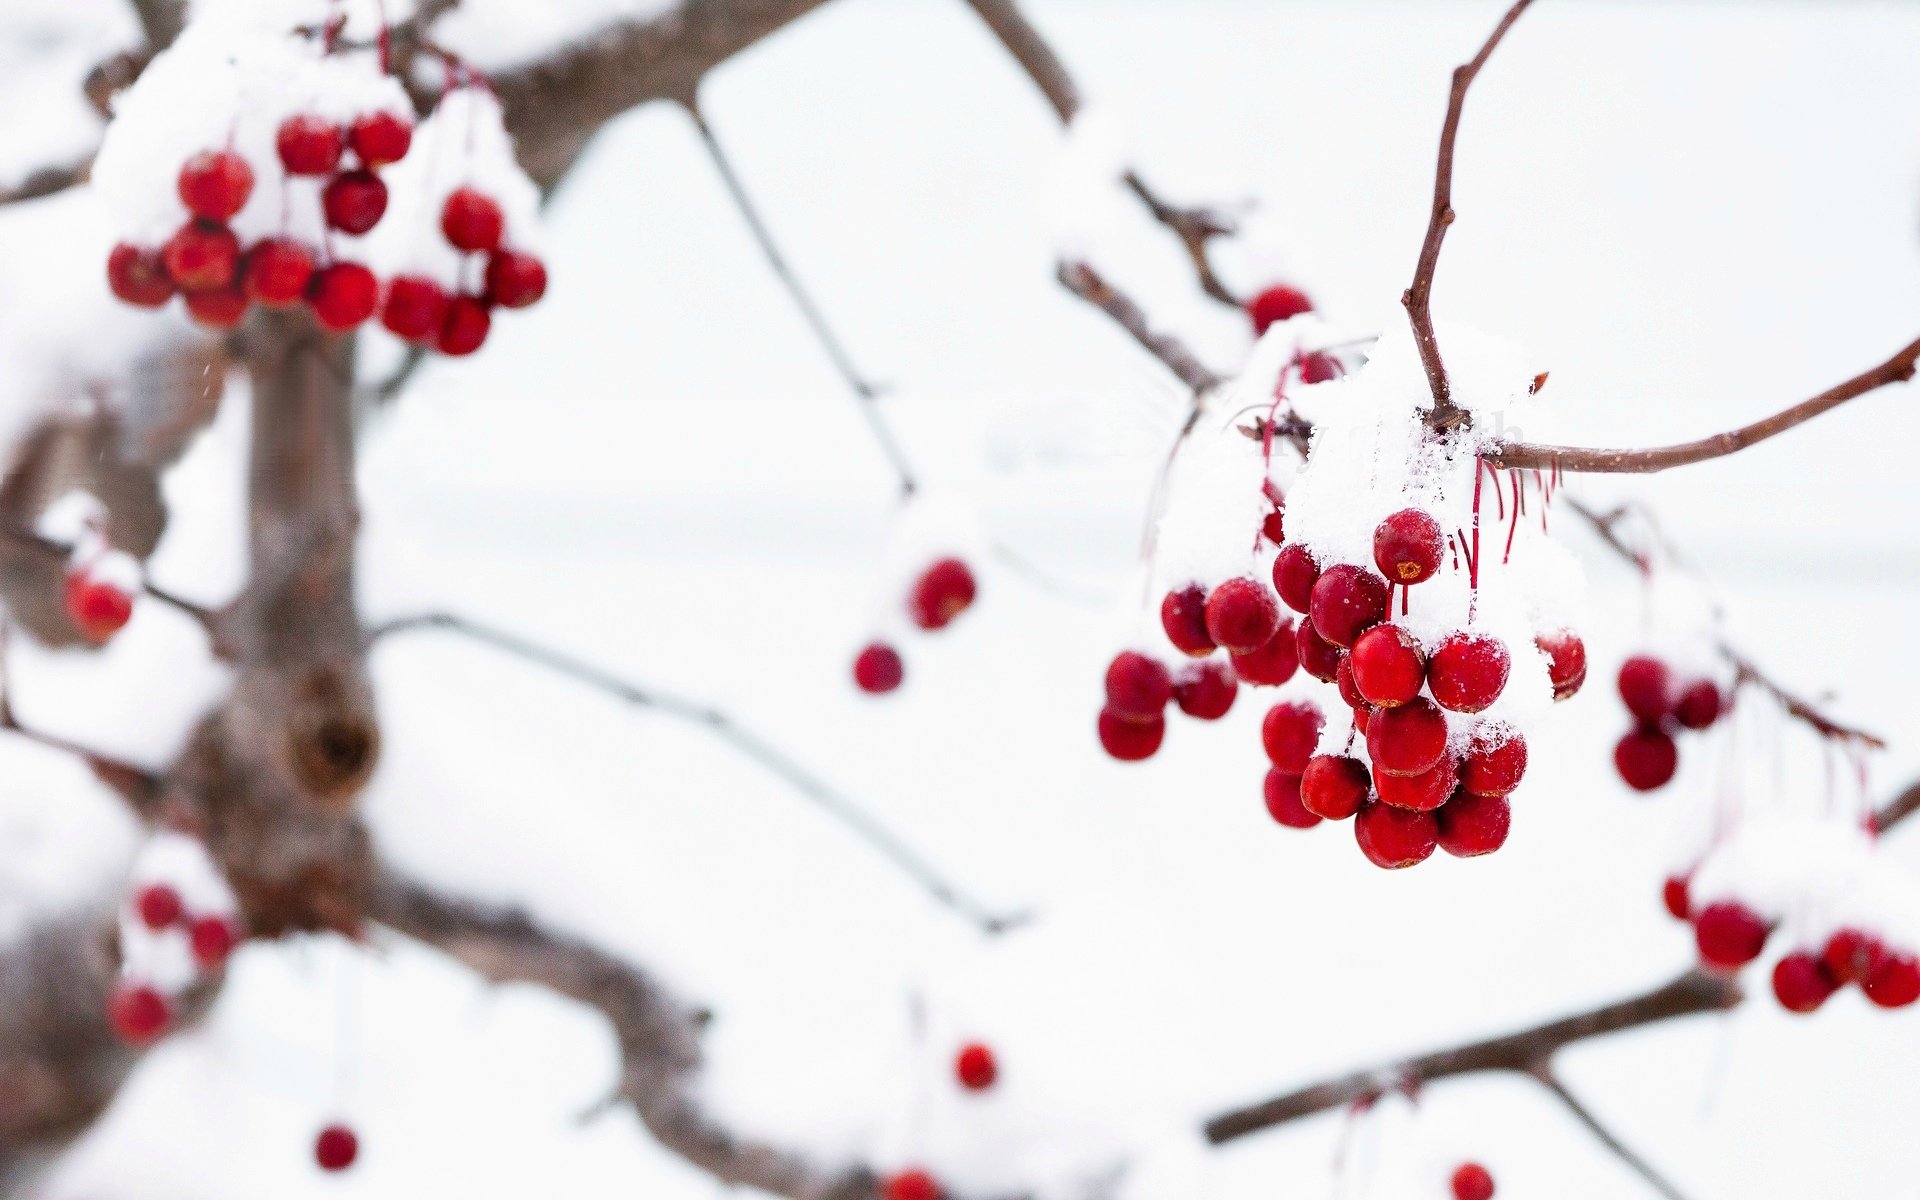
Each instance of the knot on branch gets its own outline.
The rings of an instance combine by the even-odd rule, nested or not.
[[[355,703],[339,674],[324,667],[308,675],[287,732],[289,759],[296,777],[316,802],[327,808],[346,808],[365,784],[377,762],[380,738],[377,725],[363,707]]]

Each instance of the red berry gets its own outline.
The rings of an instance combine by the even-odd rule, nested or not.
[[[899,687],[903,679],[903,663],[899,654],[892,646],[875,641],[862,649],[854,661],[853,676],[858,688],[864,692],[875,695],[888,693]]]
[[[1277,601],[1269,590],[1251,578],[1234,578],[1216,586],[1206,602],[1205,619],[1209,635],[1215,643],[1233,652],[1244,653],[1262,649],[1280,626],[1281,617]]]
[[[1350,653],[1339,656],[1334,681],[1342,700],[1357,713],[1362,712],[1370,712],[1374,707],[1359,690],[1355,681],[1353,665],[1353,657]]]
[[[189,159],[179,172],[177,186],[180,199],[195,216],[216,222],[225,222],[243,208],[253,189],[254,178],[251,168],[241,156],[231,151],[201,151]]]
[[[1354,687],[1371,704],[1382,707],[1395,707],[1418,697],[1427,673],[1427,661],[1414,638],[1401,626],[1381,623],[1366,631],[1354,643],[1349,659]]]
[[[351,1167],[357,1158],[359,1147],[357,1135],[348,1127],[336,1124],[324,1128],[317,1136],[314,1147],[315,1161],[322,1170],[330,1172],[339,1172]]]
[[[533,255],[501,248],[490,257],[486,271],[487,296],[495,303],[506,308],[525,308],[542,299],[547,286],[547,271],[542,260]]]
[[[1295,631],[1296,649],[1300,667],[1310,676],[1325,682],[1337,681],[1339,667],[1346,658],[1346,653],[1321,637],[1309,617],[1299,622]]]
[[[162,884],[154,884],[143,888],[136,894],[134,906],[143,924],[152,931],[160,931],[168,928],[179,922],[184,914],[184,904],[178,892],[172,887]]]
[[[1170,673],[1165,666],[1156,660],[1134,651],[1123,651],[1112,660],[1105,676],[1106,710],[1133,720],[1152,720],[1160,717],[1173,696],[1173,685]]]
[[[1261,734],[1263,746],[1270,761],[1276,769],[1294,776],[1303,774],[1317,747],[1325,719],[1318,707],[1306,701],[1286,701],[1273,706],[1263,719]]]
[[[1356,839],[1362,852],[1374,865],[1388,869],[1410,867],[1430,857],[1437,845],[1438,832],[1436,818],[1430,813],[1413,811],[1379,803],[1368,803],[1361,808],[1355,818]]]
[[[1760,956],[1771,929],[1760,916],[1742,904],[1732,901],[1720,901],[1705,906],[1695,917],[1695,937],[1701,960],[1709,966],[1729,970],[1738,968]]]
[[[1103,748],[1111,757],[1124,762],[1140,761],[1152,756],[1160,747],[1165,731],[1164,716],[1156,716],[1148,720],[1135,719],[1103,709],[1097,723],[1098,736]]]
[[[1174,690],[1174,697],[1181,710],[1190,716],[1203,720],[1214,720],[1224,716],[1231,707],[1237,694],[1238,682],[1232,669],[1216,660],[1191,665],[1182,671]]]
[[[1256,295],[1248,304],[1248,313],[1256,334],[1263,334],[1272,324],[1313,310],[1312,301],[1301,291],[1283,284],[1270,287]]]
[[[389,331],[406,340],[423,343],[436,340],[445,323],[449,302],[448,294],[436,281],[420,276],[403,275],[395,277],[388,283],[382,313],[382,323]]]
[[[1643,727],[1629,732],[1615,745],[1614,760],[1619,776],[1633,789],[1644,792],[1658,789],[1670,781],[1677,770],[1677,747],[1672,738],[1660,729]]]
[[[1409,508],[1392,514],[1380,522],[1373,533],[1373,553],[1375,563],[1386,580],[1403,585],[1417,584],[1431,578],[1440,568],[1444,543],[1441,528],[1434,518],[1423,510]]]
[[[1568,699],[1579,691],[1585,680],[1587,672],[1586,654],[1583,641],[1569,629],[1562,628],[1538,635],[1535,640],[1537,649],[1549,659],[1549,675],[1556,701]]]
[[[490,329],[491,317],[485,305],[479,298],[457,294],[450,299],[434,347],[442,354],[453,357],[465,356],[477,351],[485,341]]]
[[[1450,756],[1444,756],[1432,768],[1418,775],[1395,775],[1376,769],[1374,773],[1375,792],[1379,801],[1396,807],[1418,811],[1438,810],[1454,794],[1458,781],[1456,764]]]
[[[224,225],[195,219],[180,228],[163,247],[162,256],[169,278],[183,291],[212,291],[228,287],[236,277],[240,256],[239,243],[232,231]]]
[[[272,238],[257,243],[248,254],[244,268],[243,285],[247,297],[266,305],[280,307],[296,303],[305,296],[315,269],[311,252],[300,242],[285,238]]]
[[[309,288],[309,302],[317,320],[323,327],[336,333],[357,327],[373,314],[378,300],[379,285],[372,272],[360,263],[338,262],[316,271]]]
[[[923,572],[910,591],[908,602],[909,614],[919,628],[931,631],[943,628],[975,602],[977,591],[976,579],[967,564],[958,558],[948,557],[936,561]]]
[[[189,292],[184,296],[185,307],[196,322],[206,327],[225,330],[237,327],[245,316],[249,301],[242,287],[231,285],[226,288],[210,291]]]
[[[501,209],[493,199],[471,187],[462,187],[450,194],[443,207],[441,222],[442,233],[455,248],[467,251],[492,251],[498,247],[504,231],[504,219]]]
[[[1691,915],[1690,880],[1688,876],[1671,876],[1664,882],[1662,892],[1663,903],[1667,910],[1674,918],[1684,921],[1689,920]]]
[[[1491,853],[1501,848],[1508,836],[1510,828],[1510,806],[1506,796],[1479,796],[1461,790],[1448,800],[1436,815],[1439,846],[1455,857],[1473,857]]]
[[[1435,702],[1452,711],[1470,713],[1482,711],[1493,703],[1504,689],[1510,673],[1510,655],[1503,641],[1495,637],[1469,630],[1448,635],[1434,652],[1428,671],[1428,683]]]
[[[1832,935],[1824,949],[1822,957],[1832,976],[1840,983],[1865,983],[1886,952],[1878,937],[1862,931],[1843,928]]]
[[[122,301],[139,307],[156,308],[163,306],[174,294],[175,289],[161,251],[141,248],[127,243],[119,243],[111,249],[107,262],[107,276],[111,292]]]
[[[1911,955],[1897,952],[1886,952],[1881,955],[1862,985],[1862,989],[1870,1001],[1881,1007],[1890,1008],[1906,1007],[1920,998],[1920,960]]]
[[[1337,357],[1324,352],[1314,352],[1306,355],[1301,359],[1300,368],[1302,382],[1306,384],[1318,384],[1338,378],[1345,373]]]
[[[331,227],[353,235],[364,234],[376,226],[386,211],[388,200],[387,186],[379,176],[368,170],[354,170],[335,175],[322,191],[322,204],[327,224]]]
[[[134,603],[133,596],[114,584],[97,578],[85,570],[77,570],[66,575],[64,591],[64,607],[70,620],[87,640],[96,645],[103,644],[129,622]]]
[[[1295,544],[1282,547],[1274,563],[1272,577],[1275,589],[1284,603],[1295,611],[1304,614],[1310,611],[1313,588],[1319,579],[1320,569],[1305,546]]]
[[[1184,654],[1200,657],[1210,654],[1217,647],[1206,627],[1206,590],[1197,584],[1168,592],[1161,602],[1161,623],[1169,641]]]
[[[885,1200],[940,1200],[941,1190],[930,1174],[921,1169],[908,1169],[895,1174],[886,1181],[884,1186]]]
[[[1703,730],[1714,724],[1723,711],[1723,700],[1720,690],[1712,680],[1697,680],[1681,691],[1674,708],[1674,715],[1679,724],[1688,729]]]
[[[1771,978],[1773,990],[1781,1006],[1791,1012],[1805,1014],[1817,1010],[1841,985],[1833,979],[1821,958],[1809,953],[1797,951],[1783,956],[1775,965]]]
[[[123,982],[115,987],[108,1000],[108,1017],[115,1033],[122,1041],[135,1046],[145,1046],[165,1033],[172,1021],[171,1006],[159,991],[148,985]]]
[[[1284,542],[1284,513],[1281,508],[1277,507],[1264,516],[1262,522],[1262,534],[1268,541],[1277,546]]]
[[[276,137],[277,150],[284,168],[292,176],[316,176],[330,174],[338,165],[344,152],[346,136],[340,124],[310,113],[287,118],[279,127]]]
[[[979,1043],[972,1043],[963,1047],[958,1053],[955,1060],[955,1074],[962,1086],[972,1091],[982,1091],[992,1086],[997,1078],[998,1071],[996,1059],[989,1047]]]
[[[213,970],[224,964],[239,940],[238,931],[229,919],[215,914],[198,918],[191,923],[189,930],[190,947],[195,960],[203,970]]]
[[[1341,563],[1327,568],[1314,585],[1310,607],[1312,620],[1321,637],[1337,646],[1350,647],[1365,630],[1385,619],[1389,588],[1383,579],[1362,567]]]
[[[1265,804],[1270,817],[1279,824],[1292,828],[1310,828],[1320,823],[1322,818],[1306,808],[1302,800],[1302,778],[1298,775],[1273,768],[1267,772],[1263,785]]]
[[[1371,782],[1366,766],[1355,758],[1343,756],[1317,755],[1310,759],[1301,778],[1299,793],[1302,806],[1310,813],[1328,820],[1343,820],[1353,816],[1367,799]]]
[[[1253,685],[1282,686],[1293,677],[1299,668],[1298,648],[1293,623],[1290,619],[1282,619],[1278,627],[1263,647],[1250,653],[1231,652],[1230,657],[1235,672],[1239,679]]]
[[[1524,776],[1528,762],[1527,743],[1520,731],[1503,722],[1487,722],[1475,729],[1473,738],[1460,764],[1460,777],[1462,789],[1477,795],[1508,795],[1515,789]]]
[[[1619,692],[1629,711],[1643,723],[1657,724],[1671,714],[1673,707],[1670,672],[1663,662],[1646,656],[1628,658],[1621,666],[1618,677]]]
[[[1396,775],[1417,776],[1433,768],[1445,754],[1448,738],[1446,720],[1440,710],[1425,698],[1418,698],[1407,704],[1377,712],[1369,723],[1366,733],[1368,752],[1377,771]]]
[[[1477,1163],[1468,1162],[1457,1168],[1451,1179],[1451,1184],[1454,1200],[1491,1200],[1495,1190],[1491,1175],[1485,1167]]]
[[[377,112],[360,116],[353,121],[349,133],[350,144],[364,167],[372,168],[398,161],[405,156],[410,146],[412,133],[411,123],[403,117],[389,112]]]

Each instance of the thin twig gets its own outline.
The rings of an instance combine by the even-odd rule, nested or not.
[[[106,755],[61,737],[26,726],[19,721],[13,705],[9,651],[13,627],[10,622],[0,621],[0,729],[79,759],[103,782],[118,792],[142,819],[150,817],[153,803],[158,794],[160,781],[153,773],[123,760]]]
[[[1431,314],[1431,290],[1444,238],[1456,215],[1451,203],[1451,194],[1455,147],[1465,99],[1471,84],[1513,24],[1531,4],[1533,0],[1519,0],[1507,12],[1473,59],[1453,71],[1449,103],[1441,134],[1429,224],[1417,262],[1413,282],[1402,296],[1434,401],[1431,421],[1442,428],[1458,423],[1466,414],[1452,403],[1450,384],[1439,351]]]
[[[215,611],[185,598],[146,579],[143,572],[141,588],[142,593],[191,617],[212,639],[217,636],[219,616]],[[32,531],[14,527],[0,526],[0,537],[20,548],[43,556],[52,561],[64,564],[70,556],[71,548]]]
[[[1196,394],[1212,390],[1223,382],[1222,378],[1200,362],[1190,349],[1175,337],[1152,330],[1144,312],[1137,303],[1114,287],[1086,263],[1064,262],[1058,266],[1058,277],[1061,283],[1079,297],[1108,314],[1144,348],[1161,362]]]
[[[1686,1200],[1685,1195],[1635,1151],[1628,1147],[1573,1094],[1562,1083],[1548,1065],[1542,1064],[1531,1073],[1548,1091],[1554,1095],[1597,1141],[1666,1200]]]
[[[0,206],[37,199],[52,195],[87,182],[90,176],[94,155],[90,152],[83,157],[69,164],[39,168],[11,187],[0,188]]]
[[[704,727],[798,791],[898,869],[937,902],[992,935],[1012,929],[1028,919],[1028,914],[999,915],[976,902],[882,823],[760,736],[723,712],[704,703],[630,683],[597,666],[496,627],[450,613],[438,612],[395,619],[374,628],[366,635],[369,644],[388,635],[419,630],[439,630],[455,633],[572,679],[637,707],[644,707]]]

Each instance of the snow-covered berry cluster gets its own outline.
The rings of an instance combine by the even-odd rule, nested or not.
[[[1684,677],[1658,656],[1644,654],[1627,658],[1618,672],[1618,692],[1635,724],[1615,745],[1614,762],[1621,779],[1638,792],[1653,791],[1665,785],[1675,776],[1678,764],[1677,732],[1704,730],[1714,725],[1729,708],[1730,698],[1714,679],[1703,676]]]
[[[116,1035],[129,1044],[143,1047],[167,1033],[176,1018],[176,998],[205,975],[220,970],[242,937],[235,900],[199,840],[174,832],[161,832],[149,839],[134,865],[131,885],[121,917],[122,976],[109,995],[107,1017]]]
[[[1256,293],[1245,305],[1255,336],[1262,335],[1274,324],[1313,312],[1314,306],[1309,296],[1298,287],[1287,283],[1275,283]],[[1304,384],[1322,383],[1344,374],[1344,367],[1337,356],[1324,350],[1307,350],[1302,352],[1298,366],[1299,381]]]

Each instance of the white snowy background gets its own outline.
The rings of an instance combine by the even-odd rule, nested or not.
[[[1175,720],[1158,758],[1124,768],[1101,757],[1091,730],[1148,489],[1183,403],[1176,384],[1052,278],[1059,130],[1026,80],[959,3],[838,0],[712,74],[704,104],[777,229],[936,487],[973,505],[992,534],[1096,602],[1066,600],[987,560],[976,609],[908,650],[908,686],[879,703],[855,694],[846,667],[878,611],[894,486],[850,399],[755,251],[681,112],[656,105],[610,127],[549,208],[550,295],[469,361],[434,363],[364,441],[363,599],[373,619],[441,605],[544,638],[633,678],[718,703],[868,806],[995,907],[1037,911],[1033,927],[985,944],[785,786],[707,735],[437,632],[393,640],[373,661],[387,741],[365,811],[391,859],[450,890],[512,902],[616,949],[715,1010],[706,1095],[745,1130],[998,1190],[1125,1161],[1127,1196],[1330,1196],[1344,1118],[1335,1112],[1207,1154],[1193,1133],[1204,1114],[1357,1065],[1527,1023],[1645,988],[1691,960],[1689,936],[1659,906],[1688,808],[1733,777],[1818,775],[1822,750],[1797,729],[1766,725],[1732,748],[1690,737],[1675,784],[1645,799],[1614,782],[1607,751],[1625,724],[1610,675],[1642,634],[1633,578],[1564,521],[1593,581],[1590,686],[1539,729],[1505,851],[1389,875],[1363,862],[1344,827],[1281,830],[1262,811],[1255,695],[1215,726]],[[1551,366],[1556,435],[1577,443],[1642,445],[1714,432],[1846,378],[1920,333],[1920,9],[1883,4],[1617,4],[1552,0],[1528,14],[1470,102],[1437,310],[1520,341]],[[363,955],[311,942],[244,949],[211,1021],[155,1051],[96,1130],[42,1185],[45,1200],[463,1196],[709,1197],[717,1185],[656,1148],[626,1111],[590,1112],[612,1083],[611,1041],[593,1015],[528,988],[495,989],[400,943]],[[1031,11],[1163,189],[1189,199],[1263,198],[1322,308],[1349,326],[1394,322],[1424,222],[1446,79],[1498,15],[1495,3],[1033,0]],[[1735,639],[1781,677],[1893,740],[1871,776],[1881,798],[1915,775],[1916,406],[1892,388],[1738,457],[1650,479],[1578,481],[1582,497],[1644,496],[1729,606]],[[1566,1080],[1692,1197],[1916,1196],[1911,1129],[1920,1099],[1920,1011],[1881,1013],[1849,989],[1811,1019],[1785,1015],[1762,993],[1737,1012],[1578,1045],[1560,1061]],[[1441,1196],[1440,1166],[1478,1156],[1508,1197],[1641,1197],[1647,1190],[1524,1078],[1444,1082],[1355,1142],[1348,1195]],[[85,191],[0,212],[0,391],[13,413],[163,317],[104,310],[102,214]],[[189,622],[149,603],[104,654],[12,650],[16,704],[26,721],[158,766],[224,683]],[[0,933],[121,879],[137,845],[125,818],[74,762],[0,739]],[[6,106],[0,174],[81,150],[92,133],[68,87],[134,29],[112,1],[10,0],[0,11]],[[167,483],[174,519],[151,570],[163,586],[217,602],[241,580],[243,393]],[[1197,296],[1179,247],[1141,216],[1091,232],[1096,260],[1224,369],[1246,353],[1244,322]],[[495,64],[642,5],[468,0],[447,38]],[[981,1099],[956,1094],[946,1063],[974,1035],[999,1049],[1005,1086]],[[362,1163],[337,1179],[311,1168],[312,1133],[337,1115],[362,1129]],[[1887,852],[1920,872],[1920,831],[1901,830]]]

